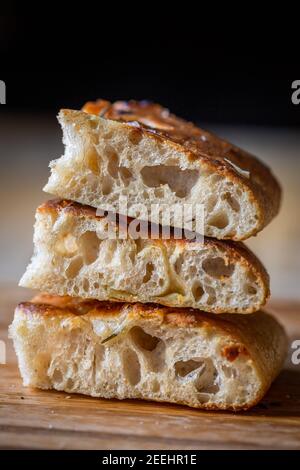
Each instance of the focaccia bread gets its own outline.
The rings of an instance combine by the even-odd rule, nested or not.
[[[182,227],[184,223],[190,222],[192,231],[197,229],[197,220],[202,218],[199,207],[204,208],[203,235],[223,239],[243,240],[263,229],[278,212],[280,201],[280,187],[270,170],[252,155],[204,130],[173,115],[159,105],[133,101],[110,103],[99,99],[98,103],[86,103],[83,111],[61,110],[58,118],[63,130],[65,153],[60,159],[51,162],[51,176],[44,190],[50,193],[98,208],[103,208],[119,212],[119,196],[127,198],[127,214],[132,217],[143,218],[161,224],[166,205],[171,211],[168,225]],[[177,217],[174,207],[179,204],[190,208],[190,213],[181,219]],[[152,204],[158,204],[163,209],[157,213],[150,210]],[[140,203],[147,211],[141,214]]]
[[[127,221],[126,226],[121,220],[107,222],[106,216],[96,216],[96,209],[66,200],[53,200],[44,204],[37,209],[34,239],[35,250],[31,262],[20,282],[21,286],[37,289],[57,295],[66,295],[103,300],[114,300],[132,302],[153,302],[172,307],[192,307],[215,313],[250,313],[258,310],[265,302],[269,295],[269,280],[268,275],[261,263],[242,243],[205,238],[203,242],[185,239],[176,240],[171,233],[169,239],[150,239],[151,232],[141,231],[137,239],[131,236],[130,223],[137,220]],[[106,230],[109,224],[113,230]]]
[[[247,409],[257,403],[263,396],[281,369],[286,352],[287,343],[284,331],[274,318],[263,312],[250,315],[223,315],[217,316],[190,309],[174,309],[148,304],[128,304],[90,301],[41,295],[31,302],[22,303],[17,307],[10,331],[14,344],[24,385],[45,389],[53,389],[105,398],[154,400],[187,405],[193,407],[208,409],[234,410]]]

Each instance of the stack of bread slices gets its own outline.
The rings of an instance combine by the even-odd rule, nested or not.
[[[18,358],[20,371],[25,385],[108,398],[132,398],[178,403],[200,408],[237,410],[250,408],[261,399],[282,367],[287,343],[283,329],[273,317],[260,310],[269,295],[269,277],[262,264],[241,241],[261,231],[279,211],[280,187],[269,169],[252,155],[176,116],[160,106],[146,102],[109,102],[101,100],[86,104],[81,111],[63,110],[58,114],[64,137],[65,155],[51,163],[51,176],[44,190],[59,198],[45,203],[37,209],[32,260],[21,280],[21,285],[44,292],[17,307],[10,330]],[[185,219],[177,217],[174,207],[190,206],[189,232],[183,231]],[[189,235],[197,230],[197,221],[202,213],[203,240]],[[169,212],[169,237],[163,237],[164,215]],[[120,198],[126,199],[126,214],[120,210]],[[149,226],[158,228],[154,238]],[[128,226],[136,228],[134,237]],[[151,211],[154,204],[159,210]]]

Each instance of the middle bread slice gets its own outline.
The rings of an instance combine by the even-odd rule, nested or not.
[[[20,282],[21,286],[39,289],[55,295],[66,295],[85,298],[145,303],[152,302],[172,307],[191,307],[214,313],[251,313],[259,310],[269,296],[269,276],[260,261],[241,243],[204,238],[203,242],[186,239],[165,238],[152,239],[141,233],[139,238],[131,237],[127,227],[119,221],[108,221],[108,217],[96,215],[96,209],[66,200],[52,200],[37,208],[34,238],[35,251],[31,261]],[[113,232],[107,230],[108,225],[113,225]],[[108,237],[108,233],[113,233],[115,237]]]

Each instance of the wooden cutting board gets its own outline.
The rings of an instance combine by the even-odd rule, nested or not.
[[[249,412],[235,413],[198,411],[181,406],[157,404],[151,402],[133,401],[111,401],[61,393],[35,390],[23,387],[19,375],[15,356],[11,342],[7,337],[7,326],[11,321],[15,304],[22,300],[26,300],[30,294],[24,289],[15,288],[9,285],[0,285],[0,338],[6,342],[7,363],[0,366],[0,444],[1,448],[96,449],[243,449],[293,449],[300,448],[300,365],[294,367],[291,363],[292,348],[290,349],[285,369],[278,378],[263,401]],[[270,304],[269,308],[285,325],[291,340],[300,338],[300,304],[279,302]]]

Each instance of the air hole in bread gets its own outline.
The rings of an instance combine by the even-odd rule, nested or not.
[[[132,250],[128,252],[128,256],[133,266],[135,262],[136,255],[135,251]]]
[[[102,135],[103,139],[106,140],[111,141],[112,137],[113,139],[114,131],[111,129],[107,129],[107,131],[106,129]]]
[[[189,274],[192,278],[193,277],[197,274],[197,270],[196,266],[193,266],[193,265],[189,267]]]
[[[227,214],[224,212],[220,212],[212,216],[208,221],[208,225],[215,227],[219,229],[223,229],[227,226],[229,222]]]
[[[139,144],[142,139],[143,136],[141,131],[137,129],[135,129],[131,131],[128,137],[131,144],[135,145]]]
[[[211,394],[207,393],[198,393],[197,397],[200,404],[201,403],[203,404],[209,402],[211,399]]]
[[[72,279],[78,274],[81,269],[83,265],[83,260],[81,256],[77,256],[71,260],[65,272],[66,272],[66,274],[67,278]]]
[[[145,352],[145,357],[148,362],[148,367],[151,371],[156,372],[161,372],[165,367],[165,343],[162,341],[160,341],[157,347],[153,352]]]
[[[55,245],[55,251],[65,257],[71,257],[75,255],[75,254],[78,250],[78,245],[74,236],[70,234],[68,234],[58,240]]]
[[[101,188],[102,192],[103,195],[107,195],[111,193],[112,191],[113,185],[112,181],[109,176],[107,176],[103,179]]]
[[[134,240],[136,248],[136,254],[137,254],[143,250],[145,246],[145,241],[143,239],[139,238],[135,240]]]
[[[176,273],[177,274],[179,275],[180,274],[183,262],[183,255],[181,254],[180,253],[176,260],[174,264],[174,269]]]
[[[88,293],[89,289],[89,282],[87,278],[84,278],[83,280],[82,287],[84,291],[84,292]]]
[[[230,231],[226,233],[226,237],[230,239],[234,239],[236,236],[236,230],[230,230]]]
[[[122,180],[125,186],[128,186],[129,183],[132,178],[132,174],[128,168],[124,167],[119,167],[119,172]]]
[[[173,157],[169,157],[165,162],[166,165],[169,166],[179,166],[180,164],[179,160],[177,159],[179,158]]]
[[[141,170],[141,174],[144,184],[149,187],[155,188],[161,185],[168,185],[171,191],[175,193],[177,197],[184,198],[190,193],[191,189],[195,184],[199,178],[199,174],[198,170],[184,170],[179,168],[175,166],[158,165],[156,166],[146,166]]]
[[[98,237],[96,232],[90,231],[86,231],[86,232],[82,234],[78,242],[82,255],[84,263],[88,265],[92,263],[97,259],[99,251],[100,240]]]
[[[71,391],[74,387],[74,381],[70,378],[68,378],[65,386],[66,390],[70,390]]]
[[[106,264],[112,263],[111,262],[112,260],[118,245],[117,240],[113,239],[109,239],[105,241],[103,245],[103,252],[101,249],[101,261],[102,261]]]
[[[246,294],[253,295],[257,294],[257,288],[254,286],[250,284],[246,284],[244,287],[244,290]]]
[[[185,361],[179,361],[174,364],[176,377],[186,382],[193,381],[194,386],[198,392],[212,394],[210,393],[215,393],[219,390],[219,386],[216,384],[217,372],[212,360],[209,358],[196,358]],[[204,397],[199,396],[198,398],[199,400]]]
[[[56,385],[57,385],[61,384],[63,380],[63,376],[62,372],[59,369],[55,368],[52,374],[52,379],[55,384]]]
[[[160,388],[160,384],[157,379],[155,379],[152,381],[151,388],[152,392],[155,393],[159,392]]]
[[[216,294],[214,289],[210,286],[205,285],[205,290],[208,295],[208,297],[206,301],[207,304],[210,305],[214,304],[216,301]]]
[[[226,378],[236,378],[237,374],[237,372],[235,368],[229,366],[223,365],[222,368],[222,370]]]
[[[106,147],[106,155],[108,159],[108,162],[107,169],[109,173],[112,178],[116,179],[118,176],[119,159],[117,153],[112,149],[108,147],[107,149]]]
[[[133,350],[128,348],[124,350],[122,356],[123,370],[125,377],[129,382],[132,385],[136,385],[140,382],[141,376],[141,371],[140,364],[137,353]]]
[[[95,374],[99,373],[100,367],[102,362],[104,358],[105,352],[105,347],[101,344],[96,344],[95,347],[93,362],[94,374]]]
[[[218,199],[215,195],[209,197],[206,203],[206,209],[208,214],[210,214],[216,205]]]
[[[145,272],[145,274],[143,278],[143,283],[148,283],[151,278],[154,271],[154,266],[152,262],[148,262],[146,265]]]
[[[192,289],[192,293],[194,298],[196,302],[200,300],[202,297],[204,293],[204,290],[200,282],[197,281],[193,283]]]
[[[197,391],[203,393],[214,394],[218,392],[220,388],[216,382],[218,374],[213,362],[210,358],[203,359],[203,367],[199,371],[196,376],[194,383],[195,387]]]
[[[147,333],[140,327],[133,327],[130,331],[130,336],[134,344],[143,354],[147,364],[147,367],[154,372],[158,372],[164,369],[165,363],[165,343],[161,339],[151,335]]]
[[[98,120],[97,122],[96,117],[94,117],[89,121],[89,125],[91,129],[97,129],[98,127]],[[79,130],[79,127],[78,128]]]
[[[51,361],[51,357],[49,353],[45,352],[35,353],[34,369],[35,368],[37,374],[47,374],[47,371],[49,367]]]
[[[132,178],[133,177],[131,171],[127,168],[119,165],[119,159],[117,154],[113,149],[108,147],[106,150],[107,157],[108,159],[108,163],[107,168],[108,172],[112,178],[117,179],[119,175],[122,180],[124,185],[127,186]]]
[[[141,349],[143,349],[147,351],[153,351],[157,346],[161,340],[158,338],[147,333],[140,327],[135,327],[131,328],[130,333],[131,337],[135,345],[139,347]]]
[[[234,264],[230,264],[226,265],[224,259],[220,257],[216,257],[214,258],[209,258],[205,259],[202,263],[202,267],[205,272],[210,276],[217,279],[224,277],[231,277],[233,273],[235,268]]]
[[[203,360],[199,359],[189,359],[191,360],[183,361],[179,361],[174,364],[175,372],[176,376],[182,378],[188,376],[196,370],[201,369],[205,366]]]
[[[227,192],[222,195],[222,199],[226,201],[231,208],[236,212],[239,212],[240,210],[240,205],[236,198],[231,195],[231,193]]]
[[[87,166],[91,171],[93,174],[98,175],[99,173],[99,158],[97,153],[96,150],[91,150],[86,156],[86,162]]]

